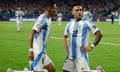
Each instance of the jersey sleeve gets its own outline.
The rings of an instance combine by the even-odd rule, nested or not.
[[[89,12],[87,12],[87,16],[88,20],[90,20],[91,22],[92,18],[92,14]]]
[[[64,35],[68,36],[69,34],[69,32],[70,24],[68,23],[65,28],[64,33]]]
[[[96,33],[98,30],[99,32],[99,30],[96,25],[91,22],[88,21],[87,23],[88,23],[89,30],[93,32],[91,33]]]
[[[38,32],[39,32],[41,28],[43,23],[42,24],[43,20],[42,17],[38,17],[38,18],[34,25],[32,29]]]

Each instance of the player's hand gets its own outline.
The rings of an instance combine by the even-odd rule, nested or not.
[[[34,55],[33,51],[30,51],[29,54],[29,60],[33,61],[34,59]]]
[[[85,46],[84,48],[83,46],[83,50],[86,52],[88,52],[92,50],[93,49],[89,46]]]

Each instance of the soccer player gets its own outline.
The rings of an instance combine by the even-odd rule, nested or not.
[[[120,26],[120,12],[118,15],[118,20]]]
[[[73,4],[72,7],[72,11],[71,11],[74,18],[75,19],[73,19],[66,25],[64,33],[64,39],[63,37],[64,43],[64,45],[66,50],[67,56],[63,66],[63,72],[80,72],[82,70],[90,70],[88,58],[88,52],[93,50],[95,47],[100,41],[102,37],[102,33],[101,32],[96,26],[96,25],[89,21],[80,19],[82,18],[82,16],[83,12],[82,7],[81,5],[76,3],[77,4]],[[88,45],[89,32],[91,31],[95,36],[95,38],[93,42],[93,43],[90,44],[92,45]]]
[[[114,24],[114,16],[115,15],[111,14],[111,23]]]
[[[115,13],[113,12],[111,12],[111,23],[114,24],[114,17]]]
[[[93,17],[90,11],[89,12],[87,8],[84,8],[83,11],[83,20],[85,20],[92,21]]]
[[[61,25],[62,17],[62,13],[59,12],[57,15],[57,20],[59,27]]]
[[[22,17],[24,14],[24,13],[21,9],[21,7],[18,7],[17,11],[15,12],[16,18],[17,30],[19,33],[21,30],[22,18]]]
[[[30,70],[36,72],[43,71],[43,69],[48,71],[49,72],[55,72],[55,69],[53,64],[51,60],[46,53],[46,45],[49,35],[50,31],[51,17],[52,16],[53,16],[56,11],[56,7],[57,9],[55,2],[53,2],[52,0],[47,2],[46,2],[45,6],[45,10],[44,13],[39,16],[35,24],[34,25],[30,34],[30,37],[29,46],[30,44],[29,48],[30,46],[29,50],[30,66]]]

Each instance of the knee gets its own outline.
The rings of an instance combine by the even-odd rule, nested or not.
[[[55,72],[55,69],[46,69],[47,71],[45,72]]]
[[[55,70],[54,68],[52,72],[55,72]]]
[[[70,71],[63,70],[63,72],[68,72]]]
[[[55,69],[50,69],[52,70],[47,72],[55,72]]]

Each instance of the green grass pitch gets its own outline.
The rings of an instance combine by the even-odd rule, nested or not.
[[[21,70],[25,68],[23,67],[29,67],[28,60],[28,53],[29,43],[28,38],[29,40],[29,34],[34,23],[35,22],[23,22],[21,32],[17,32],[16,29],[16,24],[15,22],[11,22],[7,21],[6,22],[2,21],[0,23],[0,72],[6,72],[7,68],[13,68],[11,69]],[[101,65],[105,70],[107,72],[120,72],[120,36],[120,25],[116,22],[113,24],[110,23],[112,22],[95,22],[96,24],[100,29],[103,33],[103,38],[100,43],[95,49],[90,52],[89,53],[89,57],[90,65],[91,69],[95,69],[97,65]],[[49,39],[47,45],[47,53],[52,60],[55,66],[56,70],[56,72],[62,72],[62,68],[64,60],[66,54],[63,43],[62,36],[63,38],[64,28],[67,22],[62,22],[62,25],[60,26],[57,25],[57,22],[52,22],[51,27],[51,31]],[[90,34],[90,39],[89,43],[91,43],[94,39],[94,35]]]

